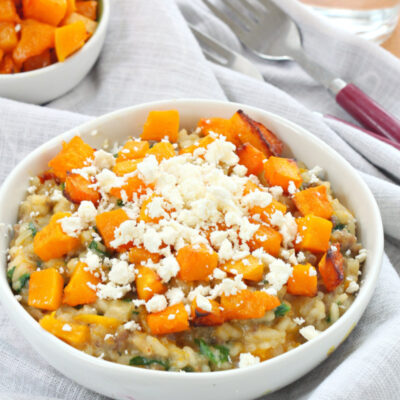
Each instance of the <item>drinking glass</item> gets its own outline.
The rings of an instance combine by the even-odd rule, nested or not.
[[[300,0],[325,16],[333,20],[335,24],[369,40],[381,43],[389,37],[395,28],[398,22],[400,10],[400,0]]]

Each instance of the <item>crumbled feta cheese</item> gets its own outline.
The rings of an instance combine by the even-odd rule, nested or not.
[[[246,284],[242,280],[243,276],[239,274],[232,279],[228,278],[223,279],[221,283],[216,285],[210,292],[210,298],[213,299],[224,294],[224,295],[228,296],[232,295],[236,295],[238,292],[247,288]]]
[[[247,168],[244,165],[238,164],[236,165],[235,165],[233,169],[233,173],[240,177],[244,177],[245,176],[247,172]]]
[[[351,294],[356,293],[359,289],[359,285],[355,281],[351,281],[349,284],[349,285],[346,290],[346,293]]]
[[[278,292],[282,287],[282,286],[286,284],[292,272],[293,268],[282,260],[280,259],[276,259],[271,263],[269,264],[269,268],[270,272],[266,275],[266,279]]]
[[[94,154],[94,159],[93,164],[98,170],[109,169],[110,169],[115,165],[116,161],[113,155],[101,149],[97,150]]]
[[[109,280],[113,283],[117,285],[127,285],[131,283],[135,278],[134,269],[133,265],[129,265],[126,261],[120,260],[113,258],[112,261],[112,267],[108,275]]]
[[[101,283],[97,285],[97,294],[100,299],[111,299],[113,300],[122,298],[123,296],[131,290],[131,286],[129,285],[119,286],[112,282],[108,282],[107,284],[101,284]]]
[[[150,313],[156,313],[164,310],[167,306],[167,301],[164,295],[160,295],[156,294],[151,299],[147,301],[146,306],[147,311]]]
[[[196,296],[196,303],[197,307],[206,312],[211,312],[212,310],[212,305],[210,301],[206,298],[200,294]]]
[[[298,191],[296,186],[294,182],[293,181],[289,181],[288,188],[288,193],[292,195],[296,193]]]
[[[103,169],[101,172],[96,175],[97,184],[100,189],[106,193],[107,193],[114,187],[119,187],[123,186],[124,182],[123,178],[122,177],[118,177],[115,173],[107,169]]]
[[[304,318],[300,317],[295,317],[294,319],[293,317],[293,321],[298,325],[300,325],[304,324],[305,320]]]
[[[279,227],[279,231],[283,238],[283,247],[291,246],[292,242],[295,238],[297,233],[297,224],[295,219],[290,212],[284,214],[280,211],[275,211],[272,215],[270,219],[271,224]]]
[[[137,166],[137,170],[139,173],[139,177],[147,184],[154,182],[157,176],[158,163],[156,157],[153,155],[151,155],[147,157],[140,163],[139,162]]]
[[[260,359],[258,356],[254,356],[250,353],[242,353],[240,354],[239,363],[239,368],[245,368],[260,363]]]
[[[64,197],[61,191],[57,189],[54,189],[52,195],[50,196],[50,200],[54,202],[57,202],[64,198]]]
[[[72,330],[72,329],[71,325],[70,325],[66,323],[66,324],[63,325],[62,330],[66,332],[71,332]]]
[[[124,329],[132,332],[136,330],[139,331],[141,331],[142,327],[141,329],[141,325],[134,321],[127,321],[123,326]]]
[[[218,268],[215,268],[213,272],[213,278],[221,280],[222,279],[226,278],[227,275],[226,272]]]
[[[95,221],[95,218],[97,214],[97,211],[95,207],[91,201],[82,201],[79,206],[77,213],[79,217],[84,224],[90,224],[90,223]]]
[[[170,288],[165,294],[169,302],[169,304],[170,306],[183,302],[185,295],[181,288]]]
[[[313,339],[317,337],[321,332],[315,329],[316,328],[312,325],[307,325],[309,326],[304,327],[299,330],[299,333],[308,341]]]
[[[83,228],[81,219],[77,216],[71,216],[69,217],[65,217],[61,219],[57,220],[59,221],[57,222],[61,224],[62,231],[67,235],[71,237],[78,237],[78,236]]]

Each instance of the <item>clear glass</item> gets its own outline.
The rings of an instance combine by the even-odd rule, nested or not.
[[[366,39],[380,43],[386,40],[391,34],[398,23],[400,10],[400,0],[300,0],[325,16],[333,20],[334,23]]]

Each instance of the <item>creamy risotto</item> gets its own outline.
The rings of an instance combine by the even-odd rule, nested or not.
[[[93,148],[78,136],[69,141],[49,163],[49,169],[31,179],[25,200],[20,205],[19,218],[9,250],[7,275],[16,297],[41,327],[67,343],[93,356],[119,363],[150,369],[192,372],[217,371],[252,365],[286,352],[319,335],[346,312],[359,289],[359,279],[366,252],[356,238],[356,219],[336,198],[322,170],[315,165],[310,171],[302,162],[283,157],[283,143],[265,127],[239,110],[229,119],[217,118],[201,119],[193,133],[179,128],[179,112],[170,110],[150,112],[139,138],[129,138],[110,152]]]

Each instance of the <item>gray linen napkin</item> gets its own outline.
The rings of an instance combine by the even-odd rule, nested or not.
[[[111,23],[103,52],[94,69],[77,88],[44,108],[0,99],[0,183],[14,165],[33,149],[50,138],[97,115],[123,107],[148,101],[180,97],[196,97],[231,100],[259,107],[286,117],[306,128],[332,146],[357,168],[377,198],[385,225],[387,252],[375,294],[361,321],[345,343],[327,360],[313,371],[293,384],[267,397],[271,399],[331,400],[336,399],[397,400],[400,396],[400,282],[398,274],[400,267],[400,187],[395,184],[388,173],[400,180],[400,152],[339,122],[326,119],[319,113],[329,113],[350,120],[321,87],[313,81],[294,63],[258,63],[267,82],[263,84],[240,74],[208,63],[184,22],[182,13],[195,24],[235,49],[240,49],[239,43],[227,27],[210,15],[200,1],[178,0],[178,4],[170,0],[119,0],[113,3]],[[302,28],[307,52],[338,75],[354,82],[382,103],[384,107],[400,117],[400,61],[378,47],[351,36],[318,19],[293,0],[281,0],[280,4],[296,19]],[[14,400],[91,399],[106,399],[70,381],[52,368],[32,349],[12,324],[0,305],[0,399]]]

